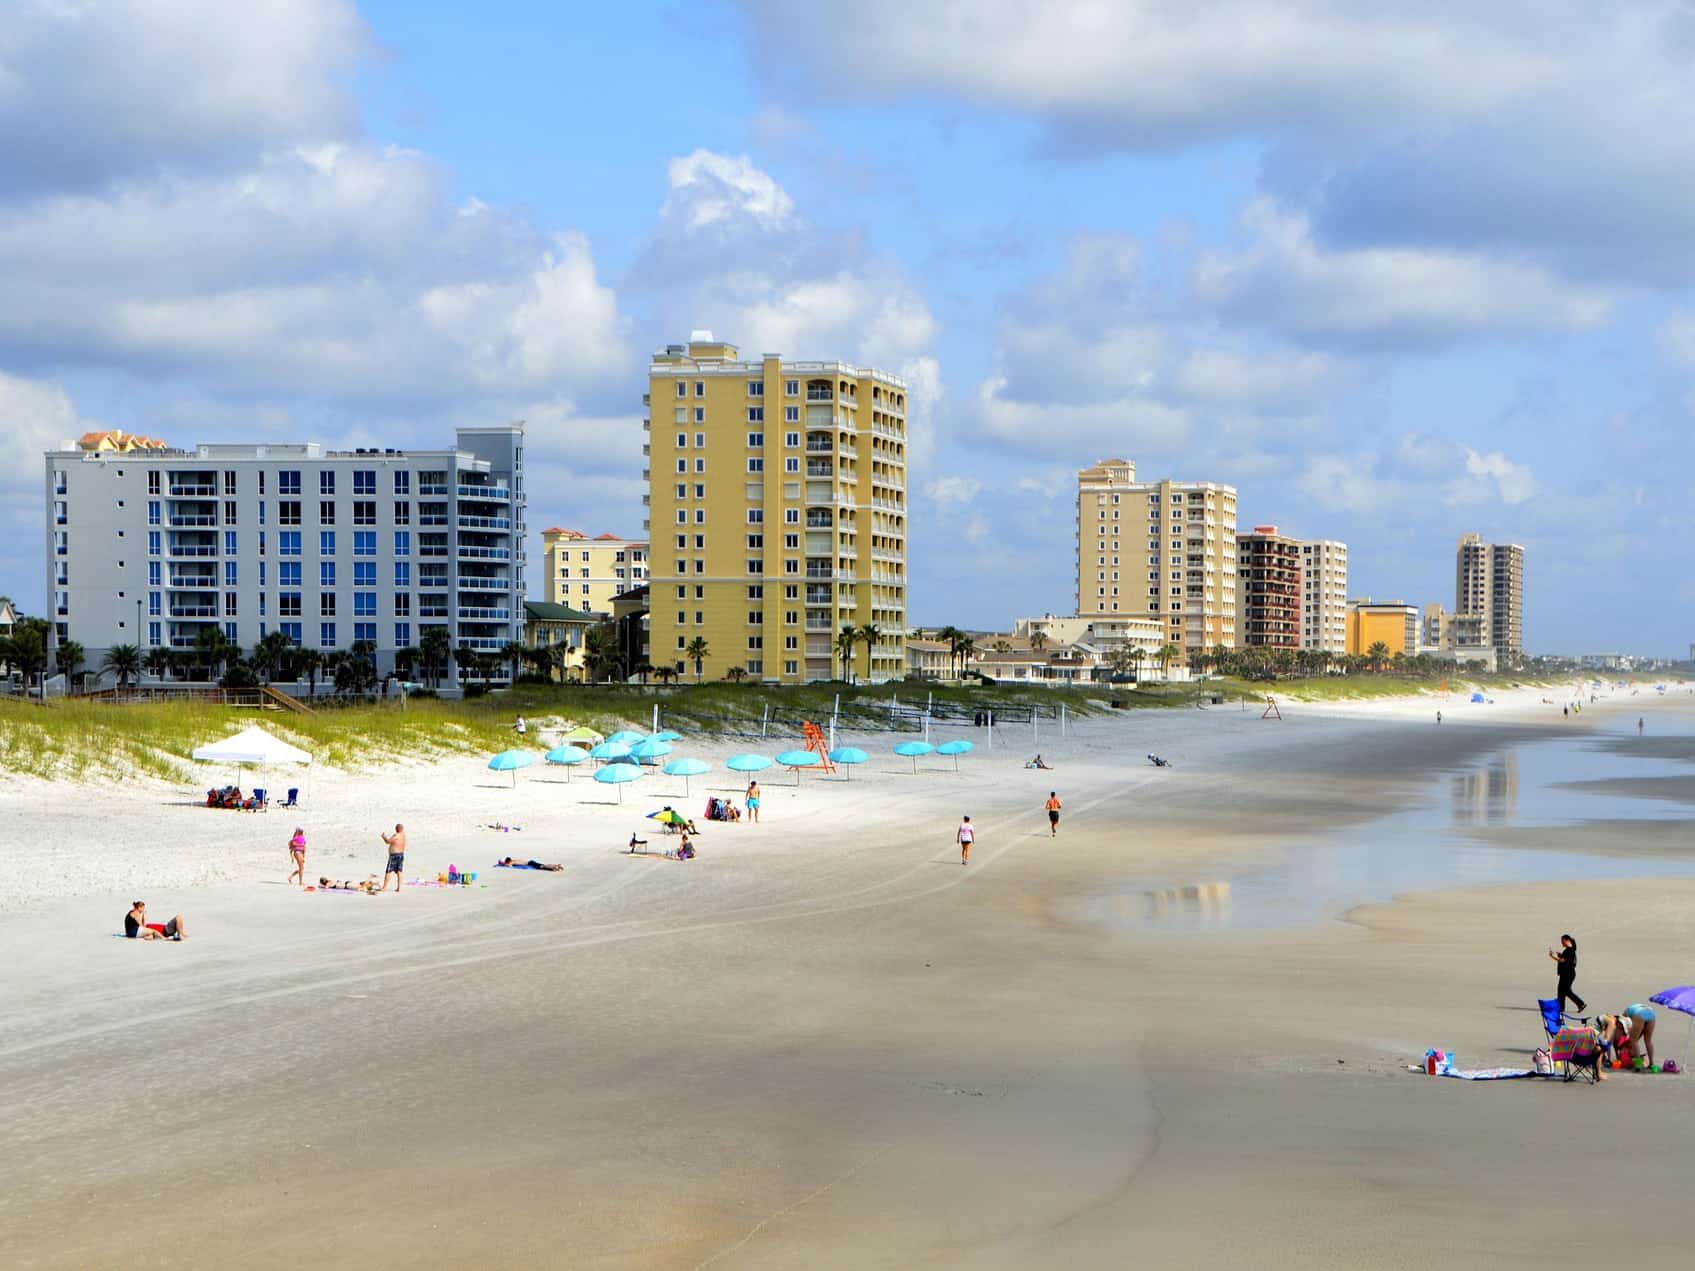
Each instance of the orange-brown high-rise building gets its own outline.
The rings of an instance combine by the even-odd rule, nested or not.
[[[1276,526],[1262,525],[1236,537],[1237,645],[1295,649],[1302,647],[1302,541],[1278,534]]]

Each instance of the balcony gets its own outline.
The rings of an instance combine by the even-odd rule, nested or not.
[[[456,520],[460,529],[477,529],[507,532],[511,531],[512,523],[509,518],[460,515]]]
[[[172,515],[166,518],[168,526],[181,528],[188,527],[216,527],[218,518],[214,515]]]
[[[219,585],[213,575],[188,575],[170,574],[167,581],[169,589],[180,590],[215,591]]]
[[[511,498],[510,488],[500,486],[462,485],[457,486],[458,498],[491,501],[506,501]]]
[[[509,560],[511,556],[511,550],[507,548],[495,547],[484,547],[461,544],[455,549],[457,557],[465,559]]]
[[[507,608],[486,608],[461,606],[457,612],[459,619],[480,622],[509,622],[511,617],[511,610]]]
[[[805,400],[809,403],[830,403],[833,399],[833,391],[828,388],[818,388],[808,387]]]
[[[169,606],[168,611],[169,616],[173,618],[216,618],[218,613],[216,606]]]
[[[449,609],[443,604],[428,605],[420,603],[418,614],[421,619],[436,618],[447,618]]]
[[[503,652],[510,641],[499,639],[478,636],[476,637],[463,637],[458,642],[459,647],[463,647],[477,652]]]
[[[419,589],[432,590],[443,590],[449,587],[449,581],[446,576],[426,575],[420,577],[418,583]]]
[[[809,453],[822,454],[829,454],[833,452],[835,447],[833,441],[828,439],[816,440],[809,438],[805,446],[805,451]]]
[[[830,632],[833,628],[829,617],[816,617],[809,616],[804,625],[804,630],[808,632]]]
[[[417,524],[421,527],[444,527],[448,525],[450,519],[444,514],[420,514],[417,519]]]
[[[501,578],[462,577],[458,580],[460,590],[505,591],[510,590],[511,584],[509,580]]]
[[[217,494],[216,486],[211,484],[203,484],[185,485],[173,484],[168,487],[169,498],[214,498]]]
[[[806,466],[805,475],[810,478],[821,478],[828,479],[833,476],[833,468],[830,464],[814,462],[809,462]]]
[[[430,545],[420,545],[418,549],[418,555],[422,557],[445,557],[449,555],[449,549],[444,545],[428,544]]]
[[[448,485],[437,483],[420,483],[417,492],[420,497],[439,496],[446,496],[449,491]]]
[[[214,557],[218,554],[218,550],[215,546],[207,545],[167,545],[164,555],[168,558],[199,558]]]

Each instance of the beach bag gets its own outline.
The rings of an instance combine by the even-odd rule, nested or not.
[[[1533,1054],[1533,1069],[1539,1075],[1552,1075],[1555,1070],[1550,1052],[1544,1048],[1539,1048]]]

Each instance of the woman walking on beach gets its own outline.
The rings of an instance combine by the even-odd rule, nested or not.
[[[970,818],[967,814],[963,818],[956,835],[961,851],[961,865],[968,865],[970,849],[974,841],[975,831]]]
[[[1548,950],[1549,957],[1557,963],[1557,998],[1561,1014],[1565,1013],[1566,1001],[1569,997],[1580,1013],[1586,1009],[1586,1003],[1576,992],[1573,986],[1577,967],[1577,949],[1575,939],[1569,934],[1563,934],[1560,939],[1561,949],[1556,953],[1553,949]]]
[[[288,845],[290,859],[293,869],[287,881],[292,883],[298,878],[300,886],[304,887],[304,869],[306,853],[306,842],[302,827],[296,827]]]
[[[750,780],[745,796],[748,819],[751,823],[757,823],[760,819],[759,815],[761,798],[759,785],[757,780]]]

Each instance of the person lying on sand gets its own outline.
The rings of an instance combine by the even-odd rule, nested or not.
[[[1046,762],[1040,754],[1037,754],[1023,766],[1027,769],[1051,770],[1053,766]]]
[[[147,922],[146,905],[142,900],[135,900],[124,921],[126,937],[148,940],[182,940],[186,934],[181,915],[174,916],[164,924]]]
[[[1157,767],[1167,767],[1171,766],[1169,760],[1154,754],[1150,753],[1146,756],[1150,763]]]
[[[497,866],[513,868],[521,868],[550,871],[562,871],[564,866],[558,863],[550,864],[542,863],[535,860],[519,861],[509,856],[497,861]]]
[[[340,890],[359,891],[369,894],[376,894],[378,888],[374,877],[360,882],[354,882],[350,880],[335,881],[322,877],[318,881],[319,890]]]

